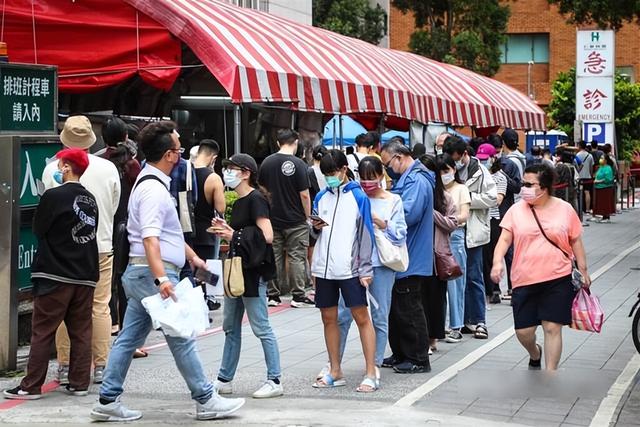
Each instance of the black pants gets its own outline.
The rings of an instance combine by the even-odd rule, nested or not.
[[[491,218],[490,223],[491,228],[490,241],[489,243],[483,246],[483,274],[485,286],[485,292],[487,296],[492,296],[494,292],[500,293],[500,289],[499,284],[493,282],[490,276],[490,274],[493,264],[493,256],[496,246],[501,234],[502,230],[500,226],[501,219]],[[505,256],[505,260],[507,267],[508,290],[512,288],[511,283],[510,273],[513,256],[513,247],[510,247]]]
[[[429,345],[427,323],[423,302],[422,289],[426,284],[426,278],[421,276],[411,276],[398,280],[394,283],[389,320],[389,343],[394,356],[399,360],[408,360],[416,364],[425,365],[429,363],[428,349]]]
[[[437,276],[423,277],[423,284],[421,288],[422,300],[424,310],[427,323],[428,334],[430,339],[445,339],[446,300],[447,282],[439,280]]]

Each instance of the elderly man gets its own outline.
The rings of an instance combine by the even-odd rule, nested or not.
[[[409,255],[409,268],[405,272],[397,273],[393,291],[389,320],[389,343],[393,354],[383,361],[382,367],[392,367],[397,373],[413,373],[430,372],[429,353],[429,337],[426,318],[427,304],[435,300],[429,293],[436,289],[433,265],[433,233],[434,229],[433,210],[433,193],[435,185],[435,176],[420,161],[413,159],[411,150],[400,142],[394,141],[383,146],[381,156],[384,165],[388,174],[395,182],[391,191],[401,196],[407,227],[407,244]]]
[[[109,304],[111,298],[113,221],[119,204],[121,192],[120,176],[116,167],[108,160],[89,154],[89,166],[80,179],[80,183],[96,198],[99,214],[97,237],[100,276],[96,286],[93,298],[92,339],[92,350],[94,369],[94,383],[101,383],[111,340],[111,320]],[[86,116],[70,116],[66,121],[59,139],[66,148],[78,148],[87,151],[97,141],[90,122]],[[64,323],[62,322],[56,336],[56,344],[58,360],[58,379],[61,385],[69,384],[70,339]],[[45,167],[42,180],[46,189],[60,186],[53,178],[58,166],[54,161]]]
[[[206,264],[185,242],[177,211],[169,191],[170,173],[178,162],[183,151],[173,122],[162,121],[149,124],[139,134],[140,146],[145,155],[147,163],[141,172],[131,195],[127,228],[129,233],[130,257],[129,264],[123,276],[123,284],[128,300],[124,326],[114,344],[105,373],[98,403],[91,413],[91,418],[97,421],[131,421],[143,417],[141,412],[127,409],[120,401],[124,383],[135,349],[143,344],[152,328],[152,320],[140,301],[144,298],[159,293],[164,298],[171,297],[186,258],[192,267],[206,268]],[[195,340],[164,335],[179,371],[185,380],[196,403],[196,417],[201,420],[225,417],[239,409],[244,403],[244,399],[225,399],[218,396],[211,381],[207,378],[197,353]]]

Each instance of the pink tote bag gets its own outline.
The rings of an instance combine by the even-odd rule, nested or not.
[[[572,306],[572,321],[571,328],[586,331],[600,333],[604,319],[604,312],[602,308],[598,297],[591,294],[589,290],[585,288],[581,288],[575,297]]]

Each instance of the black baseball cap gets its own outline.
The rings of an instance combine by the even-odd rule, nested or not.
[[[506,128],[502,133],[502,137],[503,141],[508,142],[518,142],[519,137],[517,132],[514,130],[510,128]]]
[[[247,154],[241,153],[232,156],[228,159],[223,160],[222,163],[223,167],[234,166],[244,170],[247,170],[255,174],[258,170],[257,164],[253,157]]]

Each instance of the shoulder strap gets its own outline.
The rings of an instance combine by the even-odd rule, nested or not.
[[[557,244],[548,237],[545,232],[538,218],[534,208],[531,206],[529,206],[531,210],[535,220],[542,234],[549,243],[550,243],[559,250],[570,260],[572,260],[572,257],[571,257]]]
[[[150,174],[142,177],[136,182],[132,190],[132,193],[138,185],[144,181],[151,180],[155,180],[161,183],[162,185],[165,189],[167,188],[164,182],[158,177],[154,175]]]

